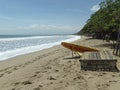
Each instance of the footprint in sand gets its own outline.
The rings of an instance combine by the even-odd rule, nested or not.
[[[59,70],[55,70],[55,72],[59,72]]]
[[[115,83],[119,81],[116,80],[110,80],[109,83]]]
[[[27,81],[22,82],[23,86],[24,85],[32,84],[32,82],[30,82],[29,80]]]
[[[40,89],[44,86],[40,85],[39,86],[33,89],[34,90],[42,90]]]
[[[17,82],[13,84],[16,86],[18,85],[22,82]]]
[[[0,77],[3,77],[4,74],[0,74]]]
[[[41,72],[38,71],[34,73],[38,74]]]
[[[9,74],[13,72],[10,71],[6,71],[5,73]]]
[[[53,68],[49,66],[45,69],[51,69]]]
[[[98,90],[106,90],[106,86],[107,87],[111,85],[107,83],[105,84],[98,84],[97,86]]]
[[[113,77],[117,76],[113,74],[112,77]]]
[[[104,75],[100,74],[99,73],[98,77],[102,77]]]
[[[15,88],[11,89],[14,90],[15,90]]]
[[[84,77],[83,76],[80,76],[73,78],[73,80],[84,79]]]
[[[40,90],[40,88],[38,87],[36,88],[32,89],[34,90]]]
[[[38,76],[36,74],[32,76],[30,77],[32,78]]]
[[[31,82],[28,80],[29,81],[19,82],[14,83],[15,87],[16,86],[20,84],[26,85],[31,84],[33,83]]]
[[[52,80],[56,80],[56,78],[54,78],[51,76],[46,79]]]
[[[63,83],[63,81],[58,82],[61,83]]]

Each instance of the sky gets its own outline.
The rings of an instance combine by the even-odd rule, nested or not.
[[[80,31],[92,14],[98,10],[99,10],[99,3],[103,1],[101,0],[0,0],[0,35],[3,34],[13,34],[11,35],[18,34],[25,34],[29,35],[36,34],[72,34],[77,32]]]

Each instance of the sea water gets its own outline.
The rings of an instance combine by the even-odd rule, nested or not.
[[[52,47],[56,45],[58,45],[62,42],[64,41],[65,42],[70,42],[75,40],[80,39],[80,36],[70,35],[60,35],[44,36],[27,36],[23,35],[23,36],[18,35],[20,36],[14,35],[0,35],[0,60],[5,60],[9,58],[11,58],[16,56],[25,54],[41,50]]]

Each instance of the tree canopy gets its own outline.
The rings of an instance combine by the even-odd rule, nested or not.
[[[99,4],[100,8],[98,11],[91,15],[90,19],[88,19],[85,25],[79,33],[78,31],[78,34],[82,34],[80,33],[85,34],[90,33],[103,32],[107,32],[118,31],[119,29],[118,30],[120,23],[120,0],[105,0]]]

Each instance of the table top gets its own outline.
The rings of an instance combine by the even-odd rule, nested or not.
[[[83,53],[83,54],[80,60],[117,60],[115,56],[108,50],[102,50],[104,51],[94,52],[87,52]]]

